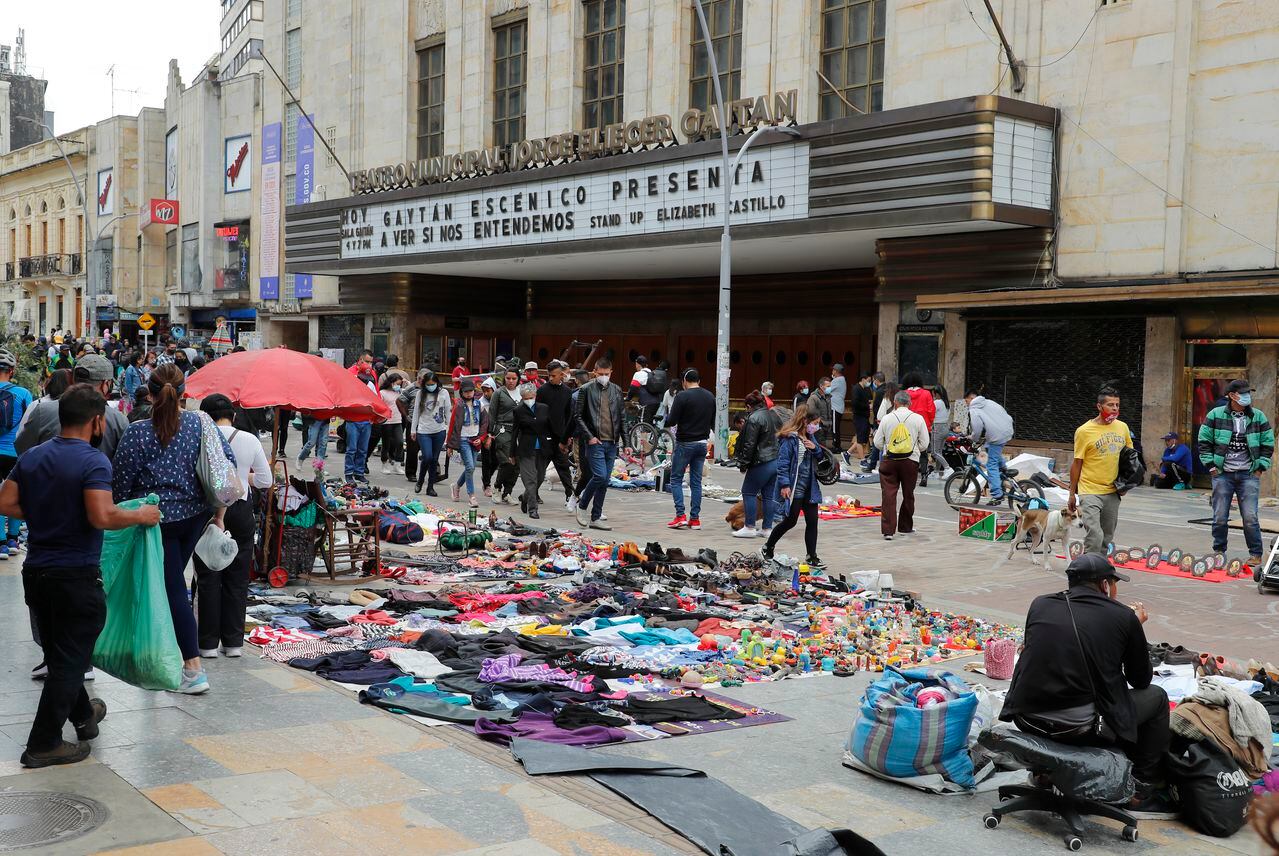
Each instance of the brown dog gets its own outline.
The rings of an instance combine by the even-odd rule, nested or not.
[[[737,531],[743,528],[745,524],[745,517],[744,502],[740,500],[731,506],[725,518],[733,531]],[[763,517],[763,503],[762,498],[757,502],[757,517],[758,521],[762,521]]]
[[[1018,515],[1015,533],[1008,555],[1009,560],[1013,557],[1016,548],[1029,534],[1036,537],[1029,550],[1032,564],[1038,564],[1034,559],[1035,550],[1042,547],[1043,563],[1048,568],[1047,557],[1053,541],[1060,541],[1064,552],[1068,553],[1068,535],[1070,527],[1079,521],[1079,512],[1064,508],[1059,510],[1025,509]]]

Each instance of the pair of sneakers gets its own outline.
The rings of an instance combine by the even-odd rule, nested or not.
[[[22,548],[17,539],[9,539],[0,544],[0,561],[7,561],[11,556],[15,556],[20,552]]]
[[[229,658],[240,658],[243,654],[243,646],[237,647],[221,646],[220,648],[206,649],[200,649],[200,658],[219,658],[219,655]]]
[[[91,751],[90,741],[98,737],[100,732],[99,723],[106,718],[107,704],[100,698],[90,698],[91,714],[86,721],[79,723],[72,723],[76,733],[77,743],[61,740],[58,745],[47,750],[25,750],[20,757],[20,763],[27,768],[39,768],[76,763],[87,758]]]
[[[670,529],[685,529],[700,530],[702,527],[699,519],[695,517],[691,518],[683,514],[678,514],[667,524]]]

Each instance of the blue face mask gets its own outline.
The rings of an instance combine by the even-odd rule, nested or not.
[[[1242,406],[1246,407],[1251,405],[1252,401],[1252,396],[1250,392],[1246,392],[1238,394],[1238,403]]]
[[[424,387],[429,392],[435,392],[438,388],[438,384],[429,384]]]

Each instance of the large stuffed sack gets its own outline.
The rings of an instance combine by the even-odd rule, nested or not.
[[[379,514],[377,524],[379,540],[383,542],[402,545],[415,544],[425,539],[425,534],[421,526],[411,520],[403,512],[386,510]]]
[[[101,569],[107,609],[105,625],[96,642],[92,658],[94,666],[123,681],[149,690],[175,690],[180,685],[183,659],[177,642],[165,587],[163,544],[159,527],[133,527],[105,532],[101,561]],[[158,498],[153,494],[144,499],[121,503],[124,508],[135,509],[144,504],[158,504]]]
[[[1167,772],[1181,807],[1181,819],[1200,832],[1215,837],[1230,837],[1244,825],[1253,794],[1249,778],[1236,761],[1213,743],[1202,741],[1191,745],[1183,756],[1168,755]]]
[[[946,780],[966,789],[975,788],[974,765],[968,751],[969,731],[978,706],[978,698],[970,686],[954,673],[926,668],[900,670],[890,667],[864,693],[846,748],[852,756],[871,769],[896,779],[939,774]],[[922,690],[939,687],[952,695],[950,699],[924,708],[916,707],[916,698]]]

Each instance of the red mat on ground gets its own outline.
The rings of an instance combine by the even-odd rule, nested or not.
[[[1133,559],[1122,562],[1115,561],[1115,556],[1120,553],[1126,553],[1126,548],[1119,548],[1109,557],[1113,566],[1121,570],[1146,573],[1214,583],[1241,581],[1252,582],[1251,570],[1244,566],[1240,574],[1232,577],[1226,572],[1232,563],[1228,563],[1222,568],[1212,567],[1214,556],[1194,557],[1187,568],[1183,564],[1167,562],[1167,554],[1162,554],[1159,563],[1152,567],[1143,559]],[[1192,570],[1197,562],[1206,562],[1209,567],[1202,575],[1197,576]],[[1066,557],[1058,556],[1061,560]]]
[[[849,519],[881,516],[881,506],[855,506],[819,505],[819,519],[824,520],[832,520]]]

